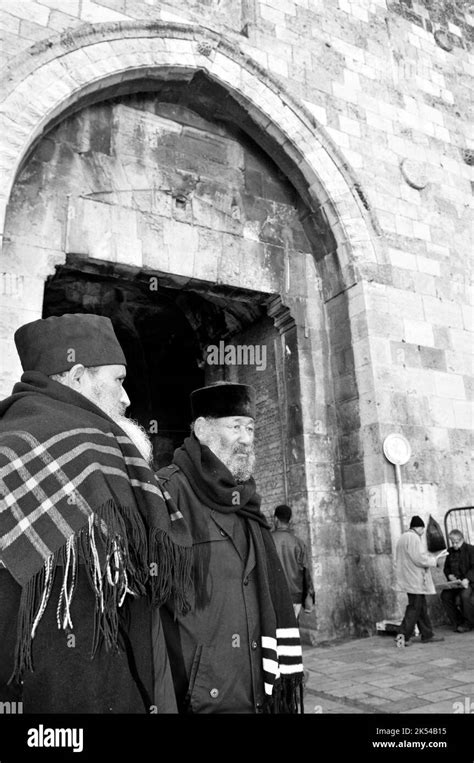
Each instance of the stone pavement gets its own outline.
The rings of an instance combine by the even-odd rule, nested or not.
[[[321,646],[303,646],[304,669],[308,671],[305,695],[305,713],[350,714],[392,713],[397,714],[424,713],[474,713],[474,630],[464,634],[456,634],[447,626],[437,626],[435,634],[446,637],[444,642],[425,644],[416,641],[408,648],[397,648],[393,635],[386,634]]]

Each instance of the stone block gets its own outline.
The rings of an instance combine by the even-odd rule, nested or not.
[[[349,433],[358,430],[361,422],[359,405],[357,399],[347,400],[338,404],[336,412],[338,423],[341,433]]]
[[[45,5],[40,5],[37,3],[32,3],[27,0],[2,0],[2,11],[11,15],[11,16],[30,21],[45,27],[47,26],[50,12],[48,7]]]
[[[472,430],[474,422],[474,407],[472,401],[467,401],[453,400],[454,426],[460,428],[464,428]],[[468,480],[472,480],[472,472],[468,475],[466,475]]]
[[[348,490],[357,489],[366,486],[366,478],[363,460],[358,462],[346,464],[344,463],[341,464],[342,478],[342,485],[344,490]]]
[[[42,0],[41,4],[49,8],[53,11],[60,11],[65,14],[71,17],[79,17],[80,0]],[[50,24],[50,18],[49,21]]]
[[[165,220],[163,226],[163,239],[164,245],[168,248],[170,255],[170,264],[171,272],[184,276],[193,277],[195,259],[198,249],[199,237],[197,228],[193,226],[175,221],[169,220]]]
[[[90,23],[97,23],[109,21],[125,21],[130,20],[130,17],[105,6],[107,5],[105,4],[93,2],[92,0],[82,0],[81,7],[81,19]]]
[[[430,347],[434,346],[434,339],[432,325],[426,321],[404,318],[403,322],[404,326],[404,338],[406,342],[418,345],[424,345]]]

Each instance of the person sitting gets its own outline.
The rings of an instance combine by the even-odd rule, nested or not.
[[[449,554],[444,565],[444,572],[448,581],[454,581],[459,580],[460,588],[446,589],[441,592],[441,600],[447,615],[453,626],[455,632],[462,633],[470,631],[474,626],[474,546],[465,542],[463,534],[457,529],[450,531],[448,538],[450,542]]]

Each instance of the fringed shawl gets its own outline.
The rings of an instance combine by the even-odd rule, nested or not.
[[[192,560],[191,539],[183,518],[168,496],[164,496],[152,471],[125,432],[99,408],[83,396],[38,372],[29,372],[15,385],[12,395],[0,404],[0,560],[22,587],[14,677],[18,679],[25,669],[33,669],[32,640],[49,601],[55,573],[63,575],[59,601],[54,603],[58,628],[72,629],[71,604],[79,569],[84,570],[95,596],[95,627],[91,647],[92,655],[103,641],[107,648],[118,648],[118,614],[126,596],[149,596],[150,602],[158,605],[172,599],[177,612],[187,612]]]

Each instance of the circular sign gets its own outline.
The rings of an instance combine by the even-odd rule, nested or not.
[[[401,173],[407,183],[416,190],[421,190],[425,188],[428,183],[428,178],[425,165],[421,162],[404,158],[400,164]]]
[[[409,461],[411,454],[411,448],[409,442],[402,434],[396,433],[392,433],[386,437],[383,443],[383,451],[385,456],[392,464],[403,465]]]

